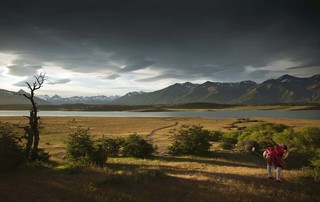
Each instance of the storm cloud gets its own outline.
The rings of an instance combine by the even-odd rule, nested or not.
[[[7,69],[9,69],[10,74],[20,76],[24,76],[35,75],[37,72],[37,70],[43,68],[40,66],[36,66],[20,65],[11,65],[7,66]]]
[[[65,84],[71,81],[70,79],[57,79],[59,80],[49,81],[48,84],[54,85],[61,84]]]
[[[140,0],[96,1],[22,1],[18,3],[11,1],[0,7],[0,52],[16,53],[20,59],[6,68],[14,75],[33,74],[35,67],[49,63],[67,70],[77,73],[97,73],[101,74],[100,78],[108,80],[119,78],[125,74],[136,74],[135,81],[145,83],[174,78],[183,81],[192,81],[197,79],[223,81],[227,80],[236,81],[244,78],[259,81],[265,78],[265,74],[276,75],[282,73],[286,73],[298,76],[307,76],[319,73],[320,55],[320,10],[316,1],[296,0],[244,0],[240,1],[228,0],[201,0],[195,1],[165,0],[160,1]],[[291,66],[284,66],[277,70],[270,65],[276,61],[290,61]],[[140,75],[138,70],[151,71],[150,75]],[[308,71],[298,71],[308,66]],[[24,63],[24,69],[16,66]],[[250,72],[246,71],[247,67],[251,68]]]

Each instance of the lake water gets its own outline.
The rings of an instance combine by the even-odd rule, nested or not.
[[[301,119],[320,120],[320,110],[299,110],[295,111],[275,110],[222,110],[218,111],[195,111],[173,112],[129,112],[107,111],[98,111],[100,112],[92,111],[40,111],[39,116],[71,116],[104,117],[192,117],[215,118],[246,118],[255,117],[278,118],[290,118]],[[28,111],[8,110],[0,110],[0,116],[4,117],[9,116],[26,116],[30,113]]]

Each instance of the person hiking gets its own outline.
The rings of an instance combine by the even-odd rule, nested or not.
[[[276,176],[276,182],[282,183],[281,182],[281,173],[282,169],[286,166],[284,161],[283,161],[288,155],[288,150],[287,146],[283,144],[279,145],[275,142],[274,142],[272,138],[270,139],[273,145],[273,146],[267,148],[265,152],[264,150],[263,156],[265,159],[267,163],[267,167],[268,177],[270,179],[274,179],[273,173],[275,169],[277,169]]]

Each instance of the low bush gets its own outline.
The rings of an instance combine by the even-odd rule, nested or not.
[[[210,131],[209,134],[209,141],[213,141],[217,142],[220,141],[223,135],[223,132],[219,131]]]
[[[91,155],[91,162],[93,165],[103,168],[101,167],[105,167],[108,155],[107,149],[106,151],[105,148],[100,144],[96,144]]]
[[[260,123],[258,124],[252,125],[248,127],[239,135],[238,139],[239,141],[246,140],[253,140],[259,142],[268,141],[277,134],[283,133],[286,130],[290,129],[290,127],[282,124],[266,123]]]
[[[257,141],[249,140],[242,140],[244,141],[240,141],[237,147],[239,147],[237,148],[243,151],[246,151],[251,152],[253,147],[257,150],[258,150],[262,147],[260,145]]]
[[[203,155],[209,152],[211,145],[209,142],[210,137],[209,136],[210,131],[203,129],[203,127],[199,125],[195,125],[191,126],[187,125],[183,125],[179,130],[172,130],[171,132],[173,140],[173,144],[172,145],[168,147],[169,153],[172,155],[183,155],[187,154],[194,155]]]
[[[92,163],[91,158],[91,156],[94,150],[94,144],[89,133],[89,128],[86,128],[78,127],[78,129],[73,132],[70,133],[68,138],[66,142],[66,156],[68,161],[75,162],[87,165]]]
[[[152,144],[148,143],[147,140],[146,140],[139,135],[135,133],[130,135],[124,140],[122,152],[123,156],[141,158],[147,158],[151,156],[155,151],[155,149]]]
[[[318,127],[305,127],[300,131],[296,132],[296,134],[294,137],[294,142],[297,147],[301,150],[303,151],[310,152],[310,151],[314,153],[316,152],[319,147],[320,149],[320,128]]]
[[[120,152],[120,148],[122,147],[124,143],[124,139],[122,138],[117,138],[103,137],[99,139],[98,140],[100,146],[106,151],[108,156],[111,157],[115,157],[119,156]]]
[[[18,167],[26,162],[26,158],[22,147],[20,143],[19,142],[19,138],[15,132],[14,131],[12,126],[8,124],[0,123],[0,170],[9,170],[18,168]]]
[[[313,156],[310,160],[311,165],[319,169],[320,169],[320,148],[318,148]]]
[[[271,146],[270,138],[273,138],[277,143],[281,143],[285,144],[290,147],[289,148],[293,147],[294,131],[293,129],[288,126],[282,124],[266,123],[260,123],[248,127],[243,131],[241,133],[238,137],[238,146],[241,150],[245,150],[249,151],[253,146],[257,148],[263,149],[269,146]]]
[[[275,142],[280,143],[286,144],[289,148],[296,148],[297,146],[295,142],[294,143],[295,136],[298,134],[291,128],[286,128],[288,129],[284,129],[282,132],[274,134],[273,137],[272,137]]]
[[[232,132],[227,132],[223,133],[220,141],[232,144],[237,144],[238,140],[238,138],[241,133],[240,131],[230,131]]]
[[[70,133],[68,138],[66,142],[66,152],[67,160],[71,162],[77,163],[80,165],[95,165],[101,167],[105,166],[105,165],[107,158],[107,151],[104,149],[102,144],[93,141],[89,133],[89,128],[85,128],[79,127],[75,131]]]

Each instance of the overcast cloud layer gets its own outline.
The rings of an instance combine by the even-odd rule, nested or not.
[[[12,90],[17,88],[39,71],[46,71],[49,80],[42,92],[47,94],[79,95],[102,94],[109,95],[122,94],[134,90],[153,91],[177,82],[231,81],[252,80],[259,82],[286,74],[305,77],[320,73],[320,7],[318,1],[306,0],[206,0],[188,1],[166,0],[157,1],[149,0],[86,1],[82,0],[72,1],[9,1],[0,4],[0,88]]]

